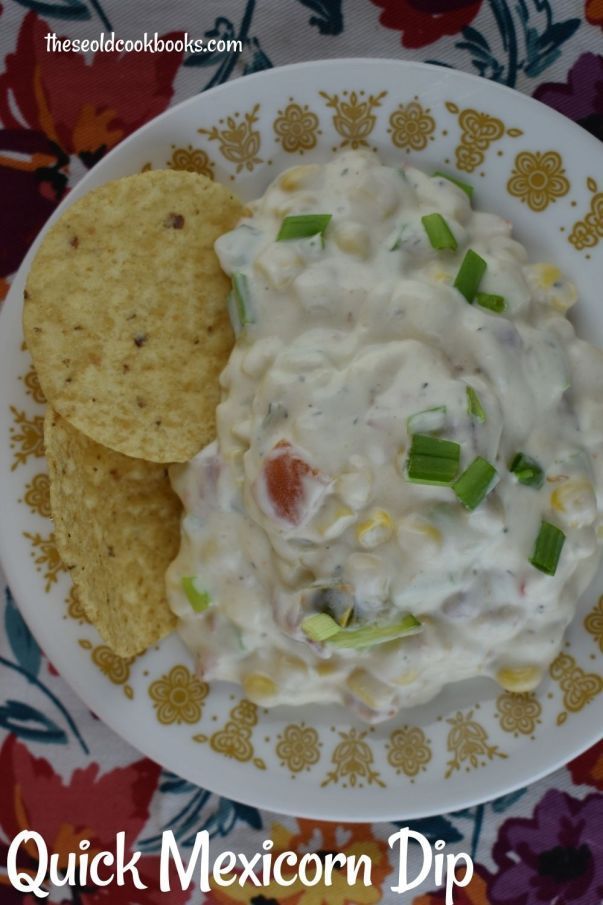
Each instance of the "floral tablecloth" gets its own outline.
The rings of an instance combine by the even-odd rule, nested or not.
[[[77,180],[124,137],[175,102],[207,88],[257,70],[301,60],[348,56],[377,56],[438,62],[513,86],[551,105],[603,140],[603,0],[1,0],[0,17],[0,299],[7,293],[11,278],[40,227]],[[220,798],[161,769],[114,735],[87,710],[35,644],[7,588],[2,591],[0,649],[0,903],[34,902],[33,896],[13,890],[6,878],[7,843],[23,828],[37,829],[64,861],[82,838],[92,839],[94,849],[112,848],[118,831],[126,831],[128,843],[143,853],[138,869],[150,888],[146,892],[118,886],[53,889],[48,902],[143,904],[159,901],[262,905],[338,905],[401,901],[393,891],[395,865],[386,841],[395,824],[345,825],[285,818]],[[476,863],[474,880],[454,898],[461,905],[599,905],[603,902],[603,746],[602,742],[562,770],[529,787],[483,805],[411,824],[431,840],[444,839],[452,850],[469,852]],[[172,828],[184,856],[199,829],[210,832],[214,854],[227,849],[256,854],[266,838],[274,841],[274,850],[366,852],[373,861],[373,885],[349,888],[343,876],[331,887],[231,887],[203,895],[198,891],[160,894],[156,879],[161,832]],[[102,30],[135,40],[143,34],[242,39],[243,53],[123,53],[48,53],[45,36],[51,31],[66,37],[98,38]],[[435,905],[445,898],[429,881],[411,896],[413,905]],[[36,870],[34,850],[19,855],[22,870]]]

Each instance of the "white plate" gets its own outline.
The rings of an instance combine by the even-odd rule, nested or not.
[[[408,819],[460,808],[504,793],[547,773],[596,741],[603,723],[603,604],[596,601],[603,589],[603,572],[582,600],[562,653],[536,695],[511,696],[485,680],[453,686],[429,705],[407,711],[389,723],[370,730],[336,707],[260,709],[242,699],[238,689],[218,683],[209,688],[192,677],[192,660],[176,635],[132,662],[117,661],[69,601],[69,581],[60,567],[46,513],[47,490],[41,444],[42,404],[27,355],[22,349],[21,298],[32,249],[14,282],[2,316],[0,336],[0,550],[12,589],[41,646],[91,709],[129,742],[173,771],[209,789],[250,804],[302,816],[348,820]],[[576,320],[580,334],[603,346],[603,309],[599,302],[603,255],[603,197],[593,175],[601,172],[601,146],[595,139],[547,107],[494,83],[444,68],[387,60],[345,60],[297,65],[260,73],[216,88],[169,110],[117,147],[82,180],[56,213],[94,186],[147,167],[193,167],[233,186],[245,200],[258,195],[282,169],[299,161],[326,160],[336,147],[377,147],[386,162],[409,161],[425,170],[446,169],[475,184],[475,205],[510,218],[533,259],[555,261],[578,285],[581,299]]]

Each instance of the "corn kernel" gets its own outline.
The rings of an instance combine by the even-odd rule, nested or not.
[[[367,671],[357,667],[348,677],[346,681],[346,686],[354,695],[359,700],[367,706],[373,709],[379,709],[385,702],[389,702],[392,697],[392,689]]]
[[[348,507],[339,503],[335,500],[331,500],[324,508],[317,521],[317,528],[320,534],[327,540],[331,540],[340,537],[344,532],[356,519],[356,514]]]
[[[398,538],[402,548],[405,545],[403,535],[407,532],[423,537],[438,547],[441,546],[443,538],[440,530],[431,522],[424,518],[415,514],[413,514],[400,521],[398,528]]]
[[[540,284],[544,288],[549,288],[551,287],[562,278],[561,271],[554,265],[547,263],[540,264],[534,265]]]
[[[340,249],[345,252],[361,258],[366,258],[370,252],[371,246],[369,234],[365,227],[355,223],[339,223],[334,232],[334,236],[335,242]]]
[[[562,520],[572,527],[582,527],[592,523],[596,516],[596,500],[592,485],[588,480],[580,478],[563,482],[553,490],[550,497],[551,507],[563,516]]]
[[[396,685],[405,686],[410,684],[415,681],[419,673],[415,670],[409,670],[402,673],[396,677],[392,680]]]
[[[336,661],[332,660],[323,660],[317,664],[315,668],[317,673],[322,676],[328,676],[333,674],[337,671],[339,667]]]
[[[358,525],[356,534],[359,544],[366,549],[372,549],[388,541],[391,537],[393,533],[393,522],[390,516],[385,510],[379,509],[375,509],[370,514],[369,518],[365,521]]]
[[[358,510],[364,508],[370,500],[373,482],[372,470],[368,465],[362,462],[351,462],[353,469],[340,475],[335,484],[335,489],[342,502],[354,510]]]
[[[301,658],[297,656],[283,652],[280,652],[277,656],[277,672],[279,679],[285,680],[293,678],[298,679],[307,676],[308,671],[308,667],[305,661]]]
[[[278,181],[278,185],[281,190],[289,192],[308,186],[319,169],[318,165],[301,165],[291,168],[282,175]]]
[[[539,666],[522,666],[520,667],[506,667],[499,669],[496,675],[496,680],[502,688],[509,692],[518,693],[523,693],[531,691],[538,685],[542,677],[542,672]]]
[[[304,262],[301,256],[292,248],[285,243],[277,243],[275,247],[271,247],[260,254],[255,261],[255,268],[259,273],[269,284],[272,288],[281,289],[290,284],[295,277],[299,275],[304,266]]]
[[[261,703],[267,698],[273,697],[276,693],[278,687],[274,681],[266,675],[259,673],[251,673],[244,677],[242,684],[245,694],[250,700]]]

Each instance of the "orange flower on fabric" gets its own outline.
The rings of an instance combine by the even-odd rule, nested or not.
[[[322,880],[314,886],[305,885],[297,878],[290,886],[280,885],[274,882],[260,890],[256,887],[246,883],[242,888],[235,884],[226,888],[216,887],[206,899],[207,905],[252,905],[256,901],[277,902],[281,905],[376,905],[382,898],[384,881],[393,866],[389,859],[389,849],[386,841],[375,837],[370,825],[352,824],[340,824],[299,819],[297,832],[277,823],[273,825],[271,835],[274,846],[272,850],[273,862],[281,852],[292,851],[301,859],[306,853],[316,853],[322,862],[327,854],[342,853],[348,857],[366,855],[372,864],[370,886],[363,885],[363,870],[359,871],[357,882],[352,886],[348,885],[345,867],[333,869],[332,885],[327,886]],[[299,868],[283,866],[283,879],[290,879]],[[311,863],[308,869],[308,877],[313,878],[315,869]],[[262,898],[258,899],[260,891]]]
[[[587,0],[585,7],[585,17],[588,22],[593,25],[600,25],[603,29],[603,0]]]

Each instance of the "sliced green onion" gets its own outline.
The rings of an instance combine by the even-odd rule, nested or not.
[[[476,392],[471,386],[467,386],[466,390],[467,398],[467,410],[469,414],[479,422],[482,423],[486,423],[486,413]]]
[[[509,469],[521,484],[539,489],[544,484],[544,474],[543,470],[537,461],[521,452],[517,452],[509,465]]]
[[[532,555],[529,560],[534,567],[551,576],[555,574],[565,540],[565,535],[563,531],[556,526],[546,521],[542,520]]]
[[[247,325],[254,322],[251,312],[249,287],[248,280],[245,274],[238,272],[232,273],[232,289],[227,299],[229,317],[236,337],[238,337]]]
[[[452,488],[460,502],[469,510],[473,510],[479,505],[494,486],[498,478],[497,470],[488,461],[481,457],[477,457],[452,486]]]
[[[471,185],[449,174],[439,171],[435,171],[432,177],[440,177],[446,179],[456,185],[466,193],[471,200],[474,192],[474,187]]]
[[[445,219],[438,213],[433,213],[420,218],[433,249],[444,250],[449,249],[454,251],[457,247],[457,242]]]
[[[192,608],[195,612],[200,613],[207,609],[211,603],[211,596],[207,591],[198,589],[196,582],[196,577],[184,576],[181,581],[183,590]]]
[[[305,214],[288,216],[283,219],[276,241],[285,241],[303,238],[307,238],[320,235],[321,239],[324,245],[324,233],[328,224],[332,218],[332,214]]]
[[[319,613],[308,616],[304,619],[301,624],[302,629],[309,639],[316,642],[322,642],[330,638],[341,631],[340,625],[329,615],[325,613]]]
[[[498,314],[503,313],[506,308],[506,302],[504,297],[500,295],[478,292],[475,296],[475,301],[479,306]]]
[[[449,485],[457,475],[460,458],[460,445],[455,442],[421,434],[414,434],[412,440],[407,466],[407,477],[410,482],[437,485]]]
[[[418,633],[422,629],[422,625],[414,616],[409,614],[393,624],[384,626],[368,625],[353,629],[341,630],[335,635],[328,639],[331,646],[338,648],[359,649],[382,643]]]
[[[457,288],[469,303],[473,303],[477,291],[482,278],[487,268],[486,261],[470,248],[465,255],[453,285]]]
[[[391,243],[388,247],[388,250],[391,251],[399,250],[401,246],[402,240],[405,234],[409,227],[409,223],[403,223],[399,228],[399,230]]]
[[[439,430],[444,426],[446,418],[447,410],[447,406],[436,406],[413,414],[407,418],[407,429],[410,435],[426,433],[431,433]]]

